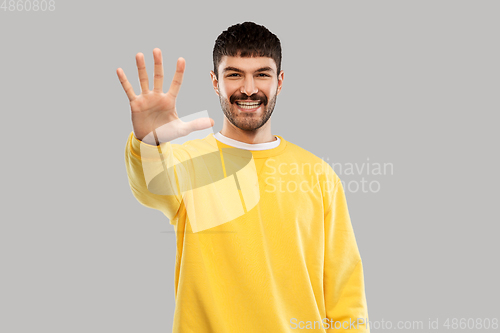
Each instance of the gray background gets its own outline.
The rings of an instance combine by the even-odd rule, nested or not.
[[[213,42],[227,26],[249,20],[265,25],[282,40],[284,84],[272,118],[272,131],[332,163],[393,163],[392,175],[338,174],[344,182],[377,181],[381,187],[377,193],[345,190],[363,264],[370,321],[424,321],[439,319],[440,331],[446,318],[499,318],[498,225],[498,120],[500,4],[496,1],[357,1],[274,3],[267,1],[238,2],[92,1],[56,2],[55,12],[0,11],[1,44],[0,79],[2,104],[2,218],[0,233],[0,332],[171,332],[174,304],[175,241],[173,229],[161,212],[146,208],[134,199],[128,184],[124,160],[125,141],[132,130],[129,105],[115,72],[121,66],[139,94],[135,54],[143,51],[151,78],[154,47],[162,48],[167,88],[179,56],[186,58],[186,71],[177,106],[181,117],[206,109],[215,121],[214,132],[222,128],[222,112],[210,80]]]

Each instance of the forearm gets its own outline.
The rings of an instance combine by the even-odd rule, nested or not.
[[[126,144],[125,155],[126,168],[129,182],[134,197],[142,204],[150,208],[161,210],[169,219],[173,218],[180,204],[181,196],[177,187],[177,181],[174,169],[174,161],[172,149],[169,143],[158,146],[149,145],[139,140],[131,133]]]

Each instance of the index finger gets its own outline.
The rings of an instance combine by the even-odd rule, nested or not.
[[[181,83],[182,85],[183,76],[185,68],[185,60],[181,57],[177,60],[177,64],[176,71],[169,89],[169,93],[176,97],[180,89]]]

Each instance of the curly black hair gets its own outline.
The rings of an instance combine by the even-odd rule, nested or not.
[[[277,68],[277,74],[279,74],[281,69],[281,59],[282,57],[280,41],[276,35],[272,33],[265,27],[252,22],[245,22],[231,26],[220,34],[216,40],[213,51],[214,74],[218,77],[218,67],[223,56],[230,56],[253,57],[262,56],[271,58],[275,61]]]

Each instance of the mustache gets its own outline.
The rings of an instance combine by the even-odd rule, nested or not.
[[[264,95],[256,95],[256,94],[249,96],[245,94],[235,94],[230,97],[230,103],[233,104],[234,104],[236,100],[250,100],[261,101],[266,106],[268,101],[266,96]]]

